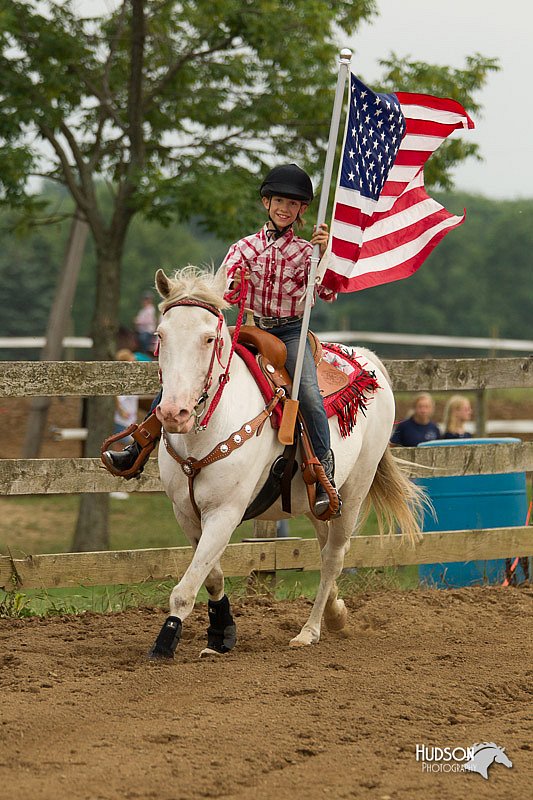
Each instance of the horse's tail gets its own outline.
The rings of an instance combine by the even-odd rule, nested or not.
[[[407,537],[410,543],[414,545],[420,540],[422,531],[421,527],[424,509],[432,506],[425,492],[404,475],[391,452],[389,447],[387,447],[379,464],[369,492],[363,504],[362,517],[364,521],[372,505],[376,513],[380,535],[400,533]]]

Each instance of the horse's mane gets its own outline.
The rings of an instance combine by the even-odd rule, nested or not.
[[[503,750],[505,749],[500,747],[493,742],[482,742],[480,743],[475,743],[473,746],[474,754],[475,754],[482,750],[487,749]]]
[[[169,285],[169,293],[163,299],[159,305],[159,310],[163,313],[175,302],[182,299],[193,299],[212,305],[221,310],[227,309],[229,305],[220,294],[219,280],[217,282],[217,275],[212,268],[205,268],[189,265],[188,266],[175,271],[171,277],[167,277]]]

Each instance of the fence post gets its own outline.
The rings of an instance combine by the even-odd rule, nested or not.
[[[487,409],[487,390],[483,388],[476,390],[476,436],[480,437],[484,437],[486,433]]]
[[[270,592],[274,590],[276,582],[276,571],[261,571],[257,570],[252,572],[249,577],[248,586],[251,593],[258,591],[266,590]],[[277,538],[277,525],[276,521],[264,520],[254,520],[253,537],[250,537],[249,541],[256,539],[273,539]]]

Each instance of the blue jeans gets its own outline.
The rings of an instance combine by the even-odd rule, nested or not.
[[[149,412],[148,413],[145,418],[146,419],[153,413],[154,413],[162,398],[162,389],[159,390],[159,391],[152,401]]]
[[[134,441],[133,436],[129,435],[121,438],[122,439],[116,440],[125,446],[130,444]],[[114,423],[113,434],[119,433],[123,430],[125,426]]]
[[[322,396],[319,391],[316,367],[308,339],[305,350],[298,398],[302,415],[307,426],[314,451],[318,459],[322,460],[330,448],[330,431]],[[287,355],[286,368],[292,378],[295,368],[301,328],[301,320],[279,327],[268,330],[284,342],[287,348]]]

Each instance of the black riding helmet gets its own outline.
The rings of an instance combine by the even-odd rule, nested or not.
[[[313,187],[310,178],[307,173],[295,164],[288,164],[275,167],[267,174],[260,187],[260,193],[261,197],[271,197],[275,195],[292,199],[300,200],[301,202],[310,203],[313,199]]]

